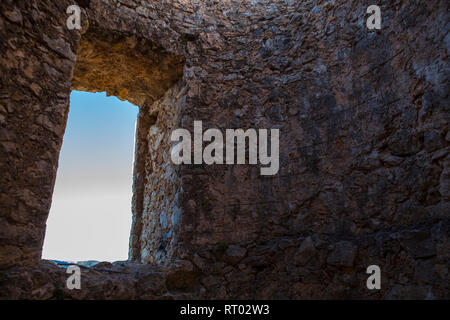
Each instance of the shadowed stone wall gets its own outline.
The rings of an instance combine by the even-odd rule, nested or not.
[[[67,1],[3,1],[0,7],[1,61],[0,126],[0,233],[1,297],[57,298],[59,292],[69,298],[156,298],[160,297],[231,298],[449,298],[449,192],[448,9],[447,1],[381,1],[383,29],[371,32],[364,26],[370,1],[109,1],[93,0],[83,8],[83,32],[68,30],[65,25]],[[63,270],[39,260],[68,108],[70,89],[103,90],[139,105],[133,204],[133,225],[130,240],[130,261],[84,271],[87,287],[76,294],[60,288]],[[260,176],[258,166],[238,165],[204,165],[174,166],[169,159],[171,130],[180,127],[192,130],[194,120],[203,120],[203,128],[249,128],[280,129],[280,173],[271,177]],[[366,268],[375,263],[382,271],[382,290],[368,291]],[[116,56],[119,73],[107,69]]]

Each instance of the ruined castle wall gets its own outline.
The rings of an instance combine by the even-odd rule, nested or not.
[[[386,5],[383,31],[372,32],[361,26],[364,4],[346,3],[335,7],[328,1],[314,1],[289,5],[275,4],[269,8],[264,5],[232,11],[226,17],[240,23],[229,27],[233,32],[220,54],[206,55],[209,63],[189,69],[189,74],[203,75],[194,110],[186,115],[182,122],[191,127],[194,120],[203,120],[205,128],[280,128],[280,173],[272,177],[261,177],[257,166],[192,166],[184,171],[184,178],[192,177],[192,199],[203,197],[192,212],[193,228],[199,227],[193,236],[200,243],[217,242],[221,239],[234,242],[257,238],[267,240],[276,235],[298,234],[303,232],[364,234],[396,226],[406,225],[434,217],[443,217],[448,208],[448,194],[445,179],[446,156],[448,149],[446,102],[447,94],[445,53],[445,28],[439,28],[445,17],[442,2],[419,6],[414,0],[402,6]],[[422,30],[431,23],[434,37],[427,37]],[[416,13],[414,21],[407,20],[412,10]],[[202,180],[207,187],[201,190]],[[435,70],[432,77],[426,73]]]
[[[179,80],[183,72],[183,60],[180,56],[179,41],[168,44],[164,42],[176,36],[165,23],[148,25],[148,21],[141,21],[141,25],[136,25],[134,20],[135,10],[122,6],[112,10],[109,1],[97,1],[91,10],[82,7],[82,31],[68,30],[66,26],[66,8],[73,3],[61,2],[56,7],[48,1],[18,2],[7,1],[2,4],[2,36],[5,48],[2,58],[2,112],[2,168],[2,243],[2,265],[7,266],[17,263],[36,263],[40,258],[46,222],[50,205],[59,154],[69,107],[70,90],[78,90],[95,92],[104,91],[121,99],[130,101],[145,110],[140,117],[145,119],[142,128],[150,125],[146,112],[158,100]],[[138,157],[145,162],[150,156],[148,146],[143,157]],[[166,7],[157,7],[164,12]],[[55,16],[46,16],[51,11]],[[144,139],[149,135],[145,132]],[[138,152],[142,154],[140,146]]]
[[[147,112],[155,118],[154,122],[147,130],[147,152],[143,174],[145,178],[143,193],[142,213],[140,217],[142,226],[138,235],[134,229],[132,237],[139,237],[138,260],[147,263],[165,263],[177,254],[178,244],[178,232],[181,226],[182,218],[182,210],[181,206],[182,190],[180,175],[180,168],[172,163],[170,152],[172,143],[170,139],[172,131],[179,127],[181,113],[185,103],[185,87],[175,86],[167,91],[163,98],[154,103]],[[130,256],[137,254],[133,252]]]
[[[181,169],[184,183],[182,244],[197,254],[187,256],[206,274],[226,272],[220,281],[209,279],[205,281],[238,295],[247,289],[261,298],[323,296],[357,297],[364,296],[365,269],[372,264],[379,265],[385,273],[387,287],[376,296],[392,297],[442,296],[449,288],[441,283],[448,274],[448,186],[449,141],[448,124],[448,49],[445,1],[383,2],[383,29],[375,33],[365,27],[365,10],[371,1],[356,2],[302,1],[298,2],[246,3],[221,11],[230,23],[218,36],[224,43],[217,52],[203,51],[207,62],[188,69],[184,77],[201,75],[201,79],[194,109],[183,117],[183,125],[192,126],[193,120],[202,120],[205,128],[279,128],[280,132],[280,172],[274,177],[263,177],[256,166],[186,166]]]
[[[366,10],[371,1],[182,1],[92,0],[82,13],[88,29],[118,37],[127,53],[137,40],[150,50],[142,57],[152,57],[154,72],[168,76],[157,87],[152,80],[146,89],[121,91],[124,83],[111,87],[113,95],[142,102],[138,121],[130,260],[171,265],[184,270],[181,277],[167,277],[162,290],[184,290],[187,296],[215,298],[448,298],[449,224],[448,42],[446,0],[382,1],[383,29],[369,32],[365,26]],[[6,266],[35,262],[39,259],[68,106],[73,71],[77,75],[76,60],[81,34],[65,28],[67,2],[33,1],[3,1],[1,6],[2,74],[0,99],[1,213],[1,265]],[[273,177],[261,177],[258,165],[207,165],[173,166],[169,160],[169,132],[178,126],[192,130],[193,120],[203,120],[203,128],[251,128],[280,129],[280,172]],[[382,267],[383,289],[374,293],[365,288],[366,268],[373,263]],[[171,70],[182,61],[182,74],[171,78]],[[125,295],[146,298],[145,290]],[[174,281],[183,277],[193,280],[174,285]],[[166,67],[161,63],[167,55],[172,57]]]
[[[50,206],[60,150],[68,112],[72,70],[75,60],[76,45],[79,34],[71,34],[65,26],[65,18],[63,14],[70,1],[2,1],[0,25],[1,43],[0,66],[1,70],[0,107],[0,226],[0,264],[3,268],[14,264],[35,262],[40,259],[47,217]]]

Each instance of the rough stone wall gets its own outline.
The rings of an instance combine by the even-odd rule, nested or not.
[[[154,117],[155,121],[147,131],[147,155],[143,173],[145,177],[142,213],[140,217],[142,226],[139,234],[134,229],[132,237],[139,237],[138,246],[130,255],[130,257],[137,255],[139,261],[147,263],[164,263],[168,259],[177,255],[178,245],[178,234],[181,224],[181,197],[182,191],[179,167],[173,164],[170,157],[170,149],[171,145],[170,138],[172,131],[179,128],[180,116],[185,103],[185,87],[174,86],[159,100],[152,105],[146,112]]]
[[[87,276],[92,298],[150,298],[178,291],[188,297],[231,298],[449,298],[449,209],[448,54],[448,3],[442,0],[380,1],[384,28],[375,32],[365,28],[366,10],[372,1],[170,1],[93,1],[82,11],[89,28],[151,43],[159,58],[166,55],[183,62],[183,74],[176,84],[171,83],[141,107],[138,124],[133,207],[133,230],[130,239],[130,261],[166,264],[161,292],[151,296],[158,284],[149,282],[124,282],[120,276],[109,276],[108,288],[125,287],[127,294],[111,293],[107,297],[99,293],[103,277]],[[59,284],[57,267],[29,265],[39,258],[67,112],[70,87],[81,34],[65,29],[65,10],[70,1],[33,1],[2,1],[0,18],[2,84],[0,96],[1,242],[0,264],[4,267],[1,295],[7,297],[12,283],[19,284],[15,297],[55,297],[47,293],[58,287],[28,276],[45,268]],[[170,130],[178,126],[191,129],[195,120],[203,120],[203,128],[280,128],[280,172],[274,177],[261,177],[257,166],[173,166],[168,159]],[[375,263],[382,269],[382,290],[366,290],[366,268]],[[120,83],[112,94],[127,98]],[[142,291],[136,290],[137,283],[147,283]],[[137,269],[131,262],[124,268]]]
[[[448,285],[438,284],[448,277],[449,246],[448,242],[449,184],[448,178],[449,144],[448,121],[448,46],[447,3],[439,1],[382,2],[383,29],[377,33],[365,29],[365,11],[371,1],[302,1],[298,2],[246,2],[222,12],[222,18],[232,22],[221,35],[224,42],[219,51],[208,56],[210,63],[188,69],[184,76],[202,75],[203,80],[196,96],[196,108],[185,122],[189,126],[194,119],[203,119],[205,127],[234,128],[280,128],[280,173],[273,177],[260,177],[258,168],[253,166],[220,166],[183,168],[184,194],[183,245],[198,249],[198,265],[207,274],[214,273],[211,262],[226,274],[219,283],[214,282],[219,288],[228,282],[227,292],[241,293],[243,287],[253,287],[258,297],[360,297],[369,295],[363,284],[367,265],[376,264],[384,270],[386,287],[375,297],[442,297],[448,295]],[[211,253],[219,245],[240,245],[234,248],[242,259],[236,267],[222,266]]]
[[[4,267],[21,263],[30,263],[39,261],[45,232],[45,224],[50,206],[58,159],[67,117],[72,71],[75,60],[76,45],[79,37],[77,33],[71,34],[65,27],[65,17],[62,13],[66,10],[69,1],[2,1],[1,6],[0,32],[1,36],[1,104],[0,149],[0,210],[1,228],[0,265]]]
[[[167,90],[171,87],[181,78],[183,71],[183,63],[181,58],[167,53],[160,49],[155,48],[153,44],[144,38],[139,38],[135,35],[124,35],[117,30],[104,30],[93,25],[85,30],[81,38],[77,51],[73,77],[71,83],[72,90],[95,92],[106,91],[107,95],[113,95],[122,100],[127,100],[138,106],[149,106],[164,95]]]

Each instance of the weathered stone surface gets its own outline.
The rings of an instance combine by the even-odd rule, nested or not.
[[[305,265],[309,260],[315,256],[315,249],[313,241],[311,237],[308,237],[304,240],[303,240],[299,248],[296,253],[295,257],[295,261],[297,265]]]
[[[0,84],[0,294],[1,298],[71,299],[284,298],[448,298],[449,224],[449,176],[450,158],[448,56],[448,3],[443,0],[382,2],[383,28],[375,32],[365,28],[366,10],[372,1],[207,1],[101,0],[77,1],[82,7],[82,31],[66,29],[68,0],[3,0],[0,5]],[[83,269],[86,291],[65,291],[65,270],[40,260],[46,220],[50,206],[61,143],[66,123],[71,89],[106,92],[139,105],[133,190],[133,216],[129,262],[99,265],[99,270]],[[170,161],[170,131],[180,127],[193,131],[193,120],[203,120],[203,128],[280,128],[280,171],[276,176],[260,177],[258,165],[198,165],[176,166]],[[375,263],[382,269],[382,290],[373,292],[367,290],[365,269]]]
[[[342,241],[335,244],[333,251],[329,255],[327,259],[327,263],[331,265],[349,267],[353,266],[354,261],[356,254],[357,248],[352,242],[346,241]]]
[[[194,269],[193,264],[189,261],[178,260],[173,263],[173,269],[170,270],[167,275],[166,284],[168,289],[183,290],[187,290],[191,289],[192,290],[197,280],[198,276]]]
[[[433,240],[429,234],[419,231],[413,230],[412,231],[403,233],[399,236],[403,239],[403,243],[407,250],[416,258],[430,258],[436,254],[435,245]]]
[[[127,100],[138,106],[152,105],[158,99],[181,78],[183,71],[183,62],[181,58],[157,50],[145,39],[140,39],[133,35],[127,37],[119,34],[109,33],[91,26],[82,37],[78,47],[77,57],[72,80],[72,90],[95,92],[106,91],[107,95],[113,95],[123,100]]]
[[[244,248],[240,246],[236,245],[230,245],[225,252],[225,260],[229,263],[233,265],[237,264],[246,256],[247,250]]]

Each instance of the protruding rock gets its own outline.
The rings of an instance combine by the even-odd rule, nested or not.
[[[197,274],[194,270],[194,265],[190,261],[184,260],[177,260],[167,274],[166,285],[169,290],[174,289],[183,290],[187,290],[192,289],[197,280]]]
[[[238,245],[229,245],[225,253],[225,257],[227,261],[231,264],[235,265],[239,263],[245,256],[247,252],[247,250]]]

